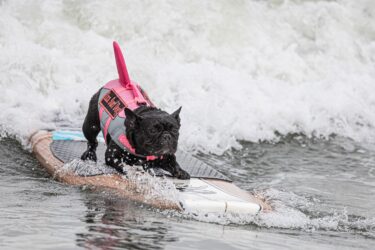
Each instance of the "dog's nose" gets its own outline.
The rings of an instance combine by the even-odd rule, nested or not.
[[[172,136],[169,134],[163,134],[162,139],[163,137],[163,140],[168,142],[172,140]]]

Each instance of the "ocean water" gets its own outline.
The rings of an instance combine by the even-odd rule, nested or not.
[[[158,1],[42,1],[0,0],[0,195],[0,249],[17,249],[26,247],[68,249],[74,248],[185,249],[199,248],[214,249],[350,249],[354,248],[371,249],[375,239],[375,1],[315,1],[311,0],[229,1]],[[71,187],[52,180],[29,152],[28,137],[39,129],[64,126],[81,127],[91,96],[106,82],[117,77],[112,48],[112,40],[117,40],[122,47],[131,78],[142,85],[156,105],[170,112],[182,105],[180,146],[229,176],[241,188],[263,194],[275,208],[274,212],[253,218],[190,216],[158,211],[121,199],[110,192]]]

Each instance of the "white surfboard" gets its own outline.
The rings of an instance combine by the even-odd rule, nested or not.
[[[57,180],[68,184],[77,185],[86,185],[113,189],[114,191],[131,200],[147,204],[151,206],[163,209],[172,209],[182,211],[184,210],[193,212],[214,213],[234,213],[254,215],[260,212],[270,211],[271,207],[263,200],[239,188],[235,185],[225,176],[200,161],[185,154],[176,156],[182,168],[189,172],[192,177],[190,180],[181,180],[170,177],[157,177],[166,179],[175,186],[177,194],[172,199],[168,193],[151,196],[147,193],[150,189],[143,181],[138,182],[131,178],[114,172],[112,168],[103,166],[107,170],[89,175],[82,174],[76,169],[67,171],[66,165],[74,161],[79,161],[78,159],[85,149],[85,139],[80,131],[73,129],[67,129],[49,132],[47,131],[40,131],[34,134],[31,138],[31,143],[33,152],[43,167]],[[104,142],[102,138],[98,139],[100,146],[104,149]],[[139,175],[149,175],[145,173],[139,173]],[[180,157],[183,164],[180,163],[179,158]],[[101,152],[97,152],[98,157]]]

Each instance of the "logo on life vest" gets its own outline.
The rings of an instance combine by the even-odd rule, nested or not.
[[[106,94],[105,95],[100,102],[100,104],[106,111],[110,116],[113,120],[125,107],[125,105],[121,100],[116,94],[116,93],[111,90]]]

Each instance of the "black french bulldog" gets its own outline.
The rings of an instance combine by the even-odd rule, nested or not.
[[[125,113],[126,117],[124,127],[128,141],[135,150],[136,155],[124,150],[114,142],[107,135],[107,148],[105,154],[105,160],[106,164],[113,167],[120,172],[122,172],[121,164],[124,163],[128,165],[142,165],[144,169],[155,168],[159,167],[169,172],[175,177],[182,179],[189,179],[190,175],[180,167],[174,155],[177,149],[180,124],[180,119],[179,115],[181,108],[177,110],[171,115],[157,108],[141,105],[133,111],[125,107]],[[100,90],[90,99],[89,108],[82,127],[83,133],[88,142],[87,150],[82,155],[80,159],[97,161],[96,150],[98,143],[96,138],[101,129],[98,109],[98,105]],[[145,158],[137,155],[151,155],[158,156],[159,158],[148,162]]]

